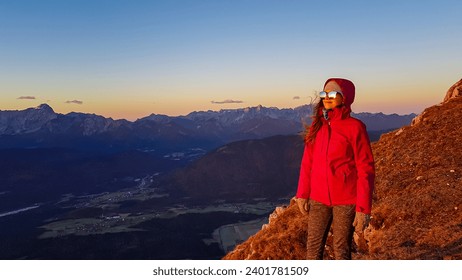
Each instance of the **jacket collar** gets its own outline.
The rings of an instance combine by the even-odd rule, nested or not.
[[[340,106],[330,110],[327,110],[327,119],[325,118],[326,114],[324,112],[324,108],[321,108],[319,114],[323,115],[322,116],[322,121],[324,122],[341,120],[346,118],[350,116],[351,111],[350,107],[346,106]]]

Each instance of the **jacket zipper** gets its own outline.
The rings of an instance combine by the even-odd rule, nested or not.
[[[329,202],[329,206],[332,205],[331,197],[330,192],[329,175],[328,155],[329,146],[330,142],[331,132],[331,124],[329,120],[328,123],[328,135],[326,153],[326,179],[328,196]]]

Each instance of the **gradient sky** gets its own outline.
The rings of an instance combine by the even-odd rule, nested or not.
[[[152,114],[184,115],[192,111],[247,107],[259,105],[291,108],[306,104],[313,92],[321,90],[325,80],[332,76],[349,78],[357,85],[357,98],[352,107],[354,112],[419,113],[425,108],[440,102],[448,88],[462,77],[462,16],[462,1],[308,1],[286,0],[157,0],[149,1],[109,0],[105,1],[47,0],[28,1],[18,0],[0,0],[0,110],[18,110],[47,103],[60,113],[76,111],[132,120]]]

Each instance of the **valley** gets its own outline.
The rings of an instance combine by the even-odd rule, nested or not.
[[[187,202],[167,204],[158,202],[158,200],[167,200],[170,195],[155,188],[138,187],[130,189],[122,190],[112,193],[106,193],[77,197],[67,196],[55,205],[70,210],[63,215],[46,220],[44,225],[39,227],[45,231],[37,238],[52,238],[69,235],[86,235],[112,233],[144,230],[136,226],[142,223],[154,219],[172,219],[184,214],[203,214],[217,212],[222,212],[237,214],[266,215],[275,207],[276,203],[262,199],[257,199],[244,203],[227,203],[219,201],[214,201],[207,205],[193,205],[187,206]],[[147,201],[152,205],[148,207],[139,205]]]
[[[260,229],[262,223],[278,202],[262,198],[252,199],[241,202],[227,202],[223,200],[215,200],[205,204],[192,200],[188,197],[173,198],[164,190],[153,186],[157,175],[151,175],[141,178],[131,179],[138,184],[133,187],[121,189],[117,191],[86,195],[65,194],[55,201],[40,205],[34,205],[5,213],[0,216],[0,227],[10,229],[1,233],[0,247],[4,249],[0,252],[0,259],[34,258],[43,259],[87,259],[90,255],[95,259],[105,259],[112,258],[105,252],[96,253],[95,248],[101,246],[101,237],[108,241],[103,247],[127,240],[137,240],[145,245],[137,247],[138,252],[134,254],[126,252],[126,246],[111,248],[112,256],[137,259],[139,254],[146,254],[145,250],[151,250],[152,258],[161,259],[165,257],[172,259],[188,258],[189,254],[196,254],[194,258],[209,258],[213,256],[220,257]],[[162,253],[157,254],[158,246],[165,246],[176,227],[184,228],[179,233],[181,239],[189,240],[188,246],[180,246],[177,251],[168,254]],[[94,245],[86,250],[81,248],[71,255],[62,254],[60,247],[74,248],[74,242]],[[190,250],[191,244],[206,253],[202,255]],[[252,224],[256,224],[251,231],[248,226]],[[209,250],[214,252],[211,256]],[[145,249],[146,244],[151,244]]]
[[[132,122],[83,113],[56,114],[47,104],[21,111],[0,111],[0,259],[218,259],[259,230],[275,207],[288,202],[295,192],[300,162],[303,151],[303,140],[298,134],[303,128],[302,122],[310,112],[308,105],[293,109],[266,108],[262,106],[233,110],[194,112],[186,116],[174,117],[154,115]],[[404,116],[362,113],[357,116],[364,118],[371,126],[370,137],[375,141],[385,131],[411,119],[412,115]]]

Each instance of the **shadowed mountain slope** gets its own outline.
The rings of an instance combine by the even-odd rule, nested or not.
[[[376,163],[376,186],[373,203],[371,223],[365,233],[365,239],[356,239],[358,249],[354,248],[353,259],[462,259],[462,150],[458,147],[462,139],[460,124],[462,117],[462,96],[454,95],[442,103],[428,108],[420,115],[414,119],[413,124],[383,135],[378,142],[373,144],[373,150]],[[299,213],[296,204],[292,202],[288,207],[278,207],[270,217],[270,223],[260,231],[227,255],[224,259],[302,259],[305,253],[306,235],[306,218]],[[331,240],[328,240],[324,259],[333,258],[330,248]],[[456,85],[450,88],[450,92],[461,91]]]
[[[197,200],[223,199],[228,201],[261,198],[277,199],[283,197],[290,197],[298,180],[298,174],[303,148],[302,136],[294,135],[292,136],[276,136],[260,140],[248,140],[230,143],[213,151],[184,169],[179,170],[166,180],[170,187],[176,190],[185,196],[189,196]]]

